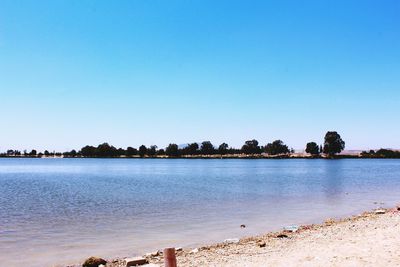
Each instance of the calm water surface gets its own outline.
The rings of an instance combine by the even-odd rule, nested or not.
[[[55,266],[59,264],[78,263],[88,256],[95,255],[105,257],[132,256],[168,246],[192,246],[279,229],[286,225],[319,222],[326,218],[350,215],[379,206],[392,206],[400,200],[400,160],[349,159],[343,160],[249,160],[231,159],[227,160],[155,159],[0,159],[0,266]],[[246,229],[239,229],[241,224],[247,225]]]

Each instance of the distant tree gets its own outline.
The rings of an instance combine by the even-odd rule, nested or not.
[[[165,150],[164,149],[160,149],[157,151],[157,155],[162,156],[160,155],[165,155]]]
[[[77,152],[75,149],[72,149],[70,152],[71,157],[76,157],[78,153]]]
[[[254,139],[252,140],[245,141],[245,143],[242,147],[242,153],[247,154],[257,154],[261,153],[261,149],[257,140]]]
[[[45,150],[44,153],[44,154],[47,158],[50,154],[48,150]]]
[[[369,158],[373,156],[373,155],[366,151],[362,151],[360,155],[362,157]]]
[[[139,156],[143,158],[147,153],[147,149],[145,145],[141,145],[139,148]]]
[[[131,147],[127,147],[126,151],[126,155],[127,157],[131,157],[138,154],[138,152],[136,148]]]
[[[388,149],[380,149],[376,151],[374,155],[372,155],[373,157],[386,158],[400,158],[400,151],[396,151]]]
[[[227,153],[230,154],[238,154],[242,153],[242,150],[240,149],[230,147],[229,149],[228,147]]]
[[[166,155],[170,157],[178,157],[179,155],[178,145],[176,144],[169,144],[167,148],[165,150]]]
[[[190,143],[192,144],[188,144],[183,150],[183,153],[187,155],[194,155],[198,154],[199,150],[199,146],[198,143]]]
[[[218,148],[218,153],[222,155],[223,155],[227,154],[228,148],[228,144],[224,143],[222,143]]]
[[[314,156],[319,155],[320,152],[319,147],[315,142],[311,142],[307,143],[305,152],[308,153]]]
[[[288,154],[290,151],[287,145],[286,145],[282,142],[284,141],[278,140],[273,141],[275,142],[269,143],[265,146],[265,152],[270,155]]]
[[[215,149],[211,142],[209,141],[205,141],[203,142],[202,142],[200,150],[201,154],[206,155],[210,155],[214,154],[215,150]]]
[[[62,153],[62,154],[64,157],[71,157],[71,153],[67,151]],[[47,155],[44,153],[44,155]],[[46,151],[45,151],[46,152]]]
[[[342,139],[340,135],[335,131],[331,131],[333,132],[328,132],[326,133],[325,138],[323,152],[329,156],[332,157],[336,154],[342,152],[345,147],[345,143]]]
[[[36,156],[37,155],[37,151],[34,149],[28,154],[31,156]]]
[[[108,157],[116,157],[118,153],[117,149],[113,146],[112,146],[107,143],[103,143],[98,146],[96,150],[96,156],[99,157],[103,157],[101,158]]]
[[[15,155],[15,154],[14,150],[7,150],[7,156],[11,156]]]
[[[152,145],[148,150],[148,152],[147,152],[150,157],[154,157],[155,156],[157,151],[157,147],[156,145]]]
[[[118,148],[117,152],[117,156],[119,157],[124,156],[126,155],[126,151],[122,148]]]
[[[84,157],[95,157],[96,155],[96,148],[92,146],[88,146],[88,145],[82,148],[81,149],[80,154]]]

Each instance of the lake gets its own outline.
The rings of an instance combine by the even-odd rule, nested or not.
[[[137,255],[170,246],[194,246],[281,229],[285,226],[295,224],[318,223],[329,217],[338,217],[352,215],[380,206],[391,207],[400,201],[400,160],[358,159],[325,160],[321,159],[284,159],[280,160],[266,159],[18,159],[2,158],[0,164],[0,266],[59,266],[81,262],[86,258],[93,255],[107,258]],[[246,228],[239,228],[244,223]]]

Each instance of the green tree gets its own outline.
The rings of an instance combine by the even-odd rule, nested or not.
[[[170,144],[166,147],[165,151],[166,155],[170,157],[178,157],[179,155],[178,145],[176,144]]]
[[[284,141],[278,140],[273,141],[275,142],[269,143],[265,146],[265,152],[270,155],[288,154],[290,151],[287,145],[286,145],[282,142]]]
[[[183,149],[185,154],[190,155],[194,155],[198,154],[199,150],[199,147],[198,143],[190,143],[192,144],[188,144],[186,148]]]
[[[84,157],[95,157],[96,155],[96,148],[93,146],[87,146],[89,145],[86,146],[82,148],[81,149],[80,154]]]
[[[222,155],[225,155],[227,153],[228,149],[228,144],[224,143],[222,143],[218,148],[218,153]]]
[[[115,147],[110,145],[107,143],[103,143],[98,146],[96,150],[96,156],[99,157],[104,158],[109,157],[113,157],[117,156],[118,152],[116,148]]]
[[[118,157],[125,156],[126,155],[126,151],[122,148],[118,148],[117,151],[117,153],[116,153]]]
[[[255,139],[251,140],[245,141],[245,143],[242,147],[241,149],[243,154],[257,154],[261,153],[261,148],[259,146],[259,142],[256,140]]]
[[[388,149],[378,149],[375,154],[371,156],[377,157],[384,158],[400,158],[400,152]]]
[[[308,153],[314,156],[319,155],[320,152],[319,147],[317,144],[318,143],[312,142],[308,142],[310,143],[307,143],[305,152]]]
[[[139,155],[142,159],[147,153],[147,147],[145,145],[141,145],[139,148]]]
[[[343,151],[345,147],[345,143],[342,139],[340,135],[335,131],[330,132],[330,131],[326,133],[325,138],[323,150],[324,153],[331,157],[335,156],[334,155]]]
[[[157,151],[157,147],[156,145],[152,145],[148,150],[148,154],[150,157],[154,157],[155,156]]]
[[[138,154],[138,152],[136,148],[131,147],[127,147],[126,151],[126,155],[127,157],[131,157]]]
[[[201,154],[206,155],[210,155],[214,154],[215,150],[215,149],[211,142],[209,141],[205,141],[203,142],[202,142],[200,150]]]

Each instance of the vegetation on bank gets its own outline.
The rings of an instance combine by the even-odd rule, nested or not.
[[[50,152],[46,150],[38,153],[36,150],[21,152],[17,150],[9,150],[5,153],[0,154],[3,157],[64,157],[113,158],[124,157],[133,158],[137,157],[144,158],[161,158],[159,157],[177,158],[181,157],[188,158],[219,158],[217,157],[232,158],[242,157],[249,158],[261,158],[270,157],[277,158],[300,157],[304,156],[308,157],[319,158],[350,157],[347,155],[338,155],[345,147],[345,143],[337,132],[327,132],[323,144],[319,145],[315,142],[310,142],[306,144],[305,152],[310,155],[295,155],[295,151],[291,149],[281,140],[276,140],[263,146],[255,139],[246,141],[241,148],[234,148],[225,143],[215,146],[209,141],[205,141],[201,143],[191,143],[180,147],[176,144],[172,143],[165,148],[159,148],[155,145],[147,147],[144,144],[137,148],[132,147],[122,148],[117,148],[107,143],[100,144],[97,147],[88,145],[83,147],[78,151],[74,150],[66,152]],[[383,149],[377,151],[363,152],[360,156],[371,158],[400,158],[400,152]]]
[[[396,151],[387,149],[380,149],[376,151],[372,150],[368,151],[364,151],[361,153],[361,157],[366,158],[400,158],[400,151]]]

